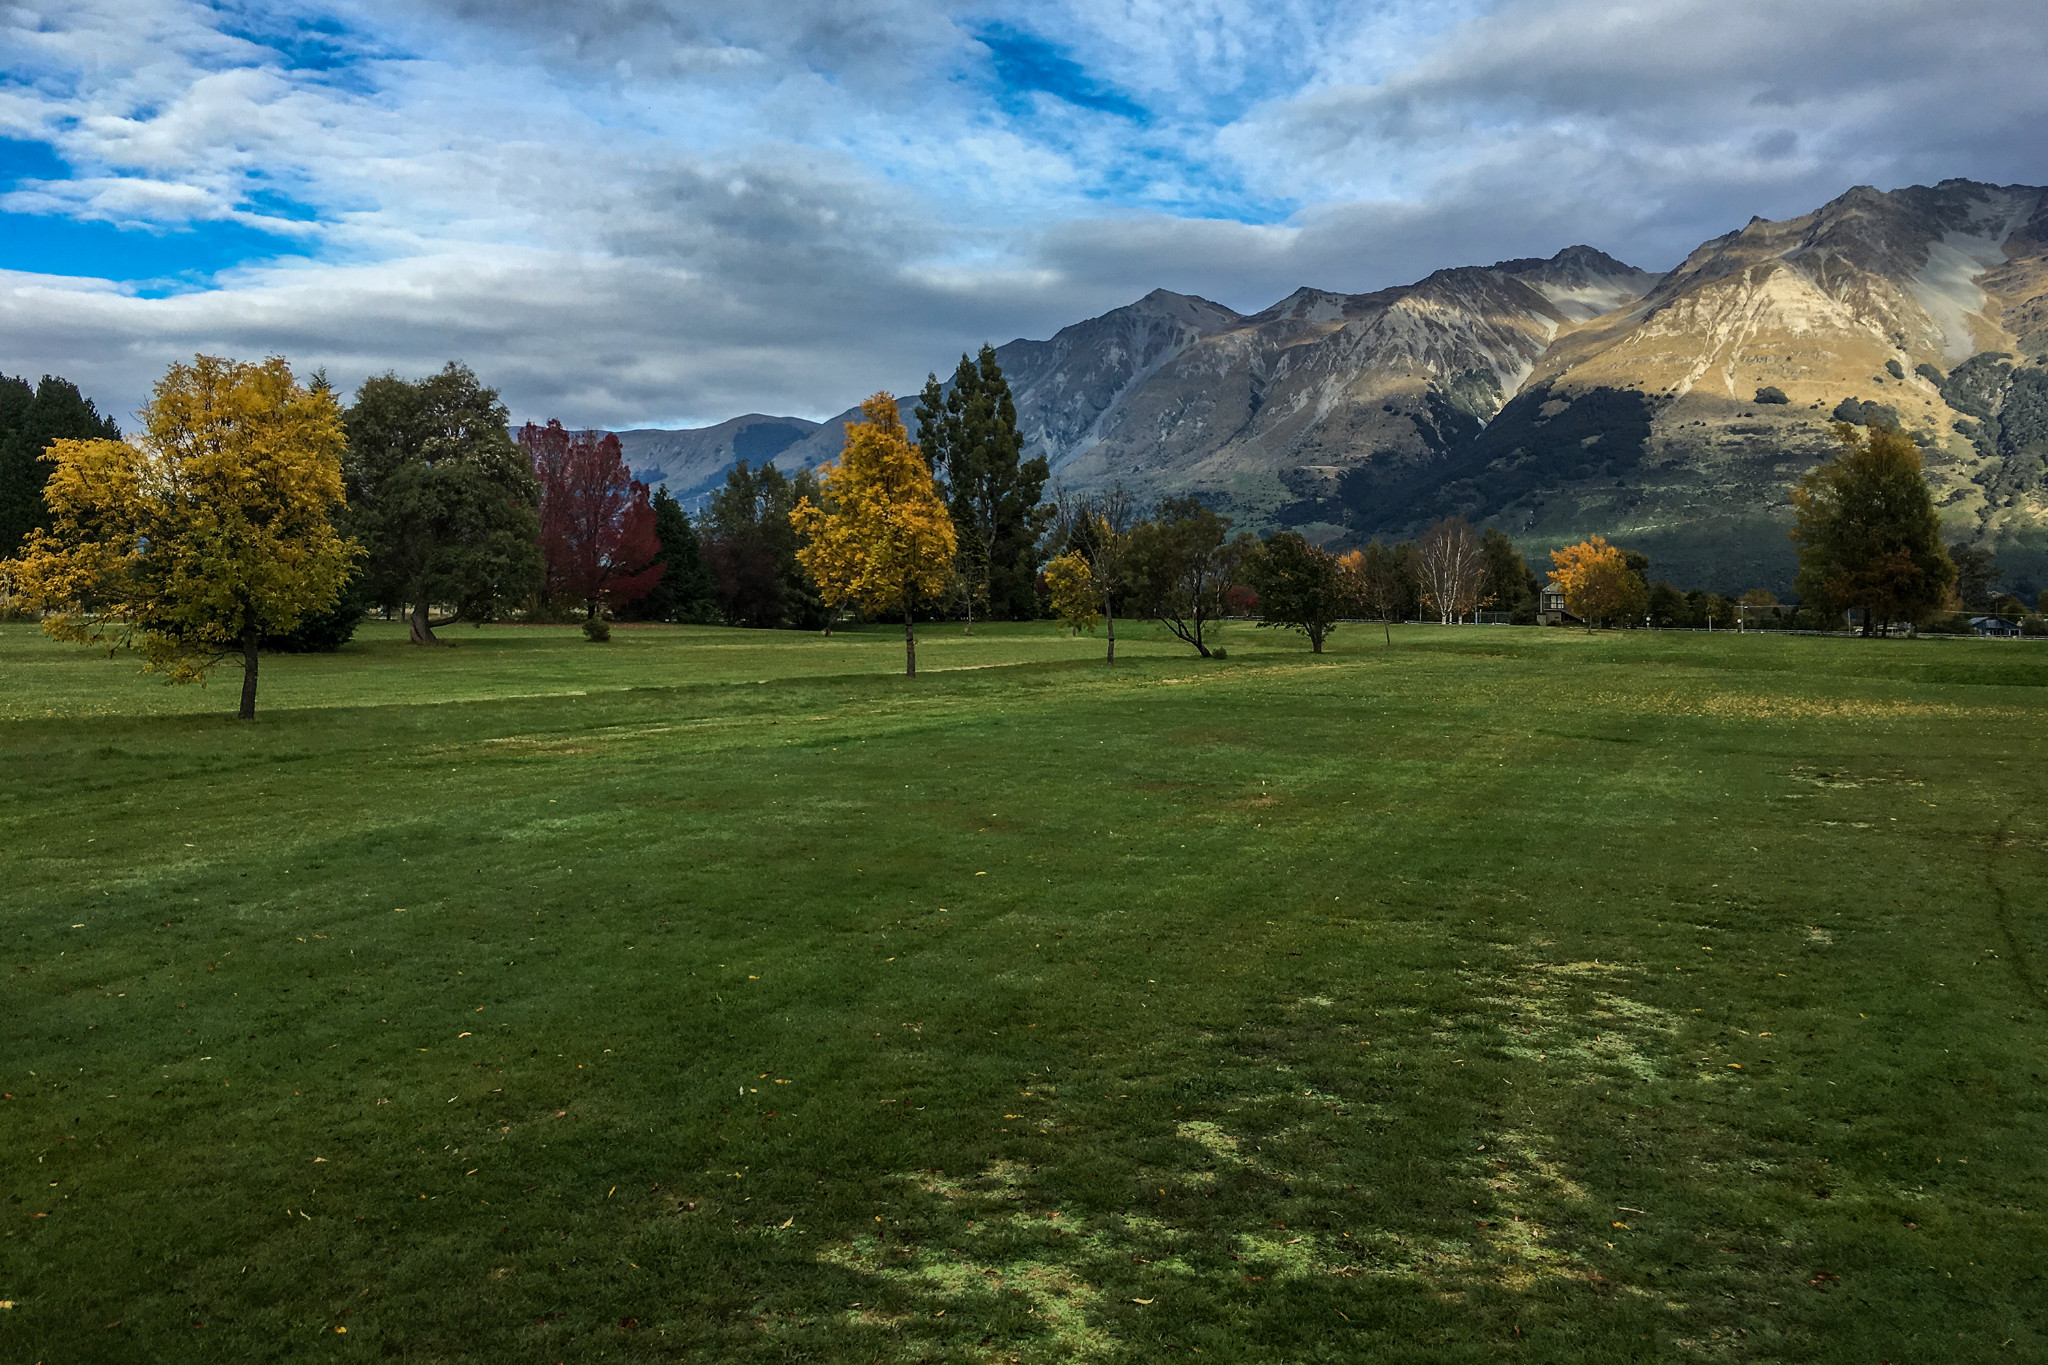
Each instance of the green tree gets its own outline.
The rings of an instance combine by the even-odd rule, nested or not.
[[[334,515],[343,501],[344,424],[330,391],[301,387],[281,357],[252,365],[201,355],[190,365],[173,365],[156,387],[137,440],[61,440],[50,447],[51,474],[45,489],[52,526],[31,532],[22,557],[7,567],[24,599],[48,611],[43,629],[55,638],[139,649],[151,670],[178,682],[201,681],[218,662],[239,655],[244,670],[239,717],[255,716],[260,640],[292,631],[308,616],[333,606],[361,549],[335,532]]]
[[[47,375],[32,389],[26,380],[0,375],[0,560],[16,555],[31,530],[48,528],[51,516],[43,493],[52,468],[44,453],[56,440],[118,440],[121,434],[113,419],[101,416],[92,402],[68,381]]]
[[[772,463],[752,467],[742,459],[728,473],[726,482],[708,501],[698,539],[712,579],[717,609],[727,624],[760,628],[827,628],[833,614],[797,554],[799,540],[789,516],[805,499],[817,503],[821,492],[816,473],[806,468],[789,477]]]
[[[1140,611],[1165,625],[1172,634],[1193,646],[1203,658],[1214,655],[1209,643],[1228,609],[1227,593],[1237,582],[1238,568],[1255,542],[1246,534],[1233,540],[1228,537],[1229,520],[1192,497],[1164,499],[1153,518],[1133,528],[1125,558]]]
[[[661,548],[654,562],[663,566],[663,573],[653,588],[639,599],[626,605],[622,613],[638,620],[702,623],[715,619],[716,611],[712,579],[701,552],[697,534],[686,511],[664,486],[656,489],[653,496],[655,532]]]
[[[1270,536],[1245,562],[1242,573],[1246,583],[1258,593],[1263,625],[1297,630],[1308,638],[1313,653],[1320,654],[1337,621],[1354,610],[1354,596],[1338,558],[1320,547],[1311,545],[1298,532],[1284,531]]]
[[[438,373],[413,382],[389,373],[365,380],[346,416],[350,446],[345,468],[349,502],[345,525],[366,549],[362,591],[369,601],[388,609],[407,611],[413,644],[438,644],[434,631],[460,620],[483,622],[538,588],[542,571],[537,519],[538,485],[532,468],[509,434],[507,409],[467,366],[452,361]],[[438,620],[431,613],[443,605],[451,610]]]
[[[1054,512],[1040,501],[1050,471],[1042,456],[1023,461],[1014,400],[993,348],[985,344],[975,359],[962,354],[949,389],[930,374],[915,411],[919,447],[936,474],[944,479],[948,509],[959,538],[958,563],[970,633],[977,600],[991,617],[1026,620],[1036,615],[1036,547]]]
[[[1982,610],[1991,602],[1995,585],[1999,577],[1999,569],[1993,554],[1982,547],[1958,542],[1948,546],[1950,558],[1956,569],[1955,591],[1962,607],[1967,610]]]
[[[1836,458],[1810,472],[1792,492],[1796,521],[1791,535],[1798,547],[1800,566],[1797,585],[1802,605],[1860,612],[1865,637],[1886,632],[1891,622],[1921,622],[1941,612],[1957,570],[1942,542],[1939,521],[1923,474],[1919,447],[1895,427],[1875,424],[1860,429],[1841,422],[1834,428],[1842,448]]]
[[[1693,624],[1691,606],[1686,596],[1670,583],[1658,580],[1648,591],[1647,612],[1653,625],[1661,627],[1683,627]]]
[[[1484,571],[1479,600],[1494,610],[1509,613],[1518,618],[1526,612],[1533,621],[1533,604],[1538,585],[1534,575],[1510,538],[1501,530],[1490,528],[1483,534],[1481,547],[1484,563]]]

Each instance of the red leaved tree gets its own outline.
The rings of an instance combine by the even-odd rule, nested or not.
[[[588,616],[596,616],[600,603],[612,607],[641,598],[659,582],[665,566],[654,561],[660,550],[648,486],[630,478],[617,437],[613,433],[569,432],[555,419],[542,428],[529,422],[516,437],[531,459],[540,485],[540,543],[545,564],[545,593],[549,598],[566,597],[584,602]]]

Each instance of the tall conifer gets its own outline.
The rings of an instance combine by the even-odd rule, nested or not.
[[[932,469],[945,480],[949,512],[959,536],[958,571],[964,586],[970,628],[977,602],[988,616],[1012,619],[1032,618],[1037,610],[1035,587],[1037,543],[1051,513],[1039,501],[1050,472],[1043,456],[1023,461],[1015,404],[993,347],[985,344],[977,357],[962,356],[949,388],[930,375],[916,409],[919,445]]]

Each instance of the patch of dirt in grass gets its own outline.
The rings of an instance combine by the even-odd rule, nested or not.
[[[1657,1057],[1665,1040],[1677,1038],[1681,1022],[1676,1015],[1628,996],[1615,988],[1633,970],[1613,963],[1573,962],[1534,965],[1515,976],[1499,979],[1482,1001],[1507,1012],[1497,1027],[1511,1039],[1501,1049],[1506,1055],[1546,1066],[1576,1067],[1583,1072],[1582,1082],[1587,1084],[1622,1073],[1644,1082],[1659,1078]],[[1590,993],[1574,998],[1574,983],[1606,983],[1589,986]]]
[[[1826,789],[1857,789],[1873,785],[1905,785],[1917,787],[1925,786],[1925,782],[1909,778],[1901,769],[1860,775],[1854,775],[1838,770],[1819,770],[1799,765],[1788,774],[1789,779]]]
[[[939,1172],[917,1172],[899,1178],[969,1215],[963,1247],[891,1246],[881,1237],[865,1234],[821,1249],[820,1260],[881,1282],[879,1293],[911,1296],[919,1306],[908,1313],[849,1317],[850,1325],[897,1332],[913,1320],[938,1321],[945,1313],[984,1322],[1003,1313],[1005,1299],[1020,1298],[1041,1330],[1035,1341],[1007,1346],[1011,1359],[1053,1362],[1097,1360],[1116,1352],[1120,1343],[1094,1319],[1104,1296],[1097,1282],[1111,1261],[1126,1266],[1147,1249],[1167,1254],[1142,1257],[1148,1264],[1170,1259],[1170,1229],[1141,1229],[1133,1219],[1085,1221],[1057,1209],[1025,1209],[1027,1169],[1000,1161],[975,1176],[947,1180]],[[902,1359],[926,1359],[930,1342],[920,1335],[904,1333],[897,1347]]]

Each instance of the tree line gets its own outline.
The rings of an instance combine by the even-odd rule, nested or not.
[[[499,395],[458,362],[420,380],[373,376],[345,408],[320,372],[302,383],[280,357],[254,365],[206,356],[169,368],[129,439],[63,380],[0,380],[0,530],[10,537],[0,579],[56,637],[134,647],[171,680],[192,680],[231,656],[244,668],[242,715],[253,715],[260,650],[334,647],[370,608],[400,616],[420,645],[456,621],[581,618],[592,640],[608,638],[607,617],[828,629],[847,614],[903,622],[908,673],[913,673],[917,620],[1058,617],[1078,631],[1104,628],[1113,664],[1117,617],[1151,619],[1204,657],[1222,657],[1215,632],[1231,615],[1302,633],[1317,654],[1343,619],[1463,621],[1490,607],[1516,621],[1563,613],[1588,625],[1730,625],[1738,604],[1649,579],[1647,559],[1598,537],[1556,550],[1543,586],[1505,533],[1446,517],[1411,542],[1332,551],[1288,530],[1256,539],[1196,497],[1169,497],[1147,510],[1120,487],[1088,497],[1046,492],[1046,461],[1023,458],[1013,397],[990,347],[941,382],[931,375],[916,406],[914,442],[889,393],[867,399],[838,459],[820,472],[735,465],[696,523],[672,497],[631,477],[616,435],[529,423],[514,433]],[[1952,607],[1959,575],[1985,566],[1944,546],[1915,445],[1892,425],[1837,426],[1841,452],[1794,489],[1802,607],[1855,613],[1869,634]]]

